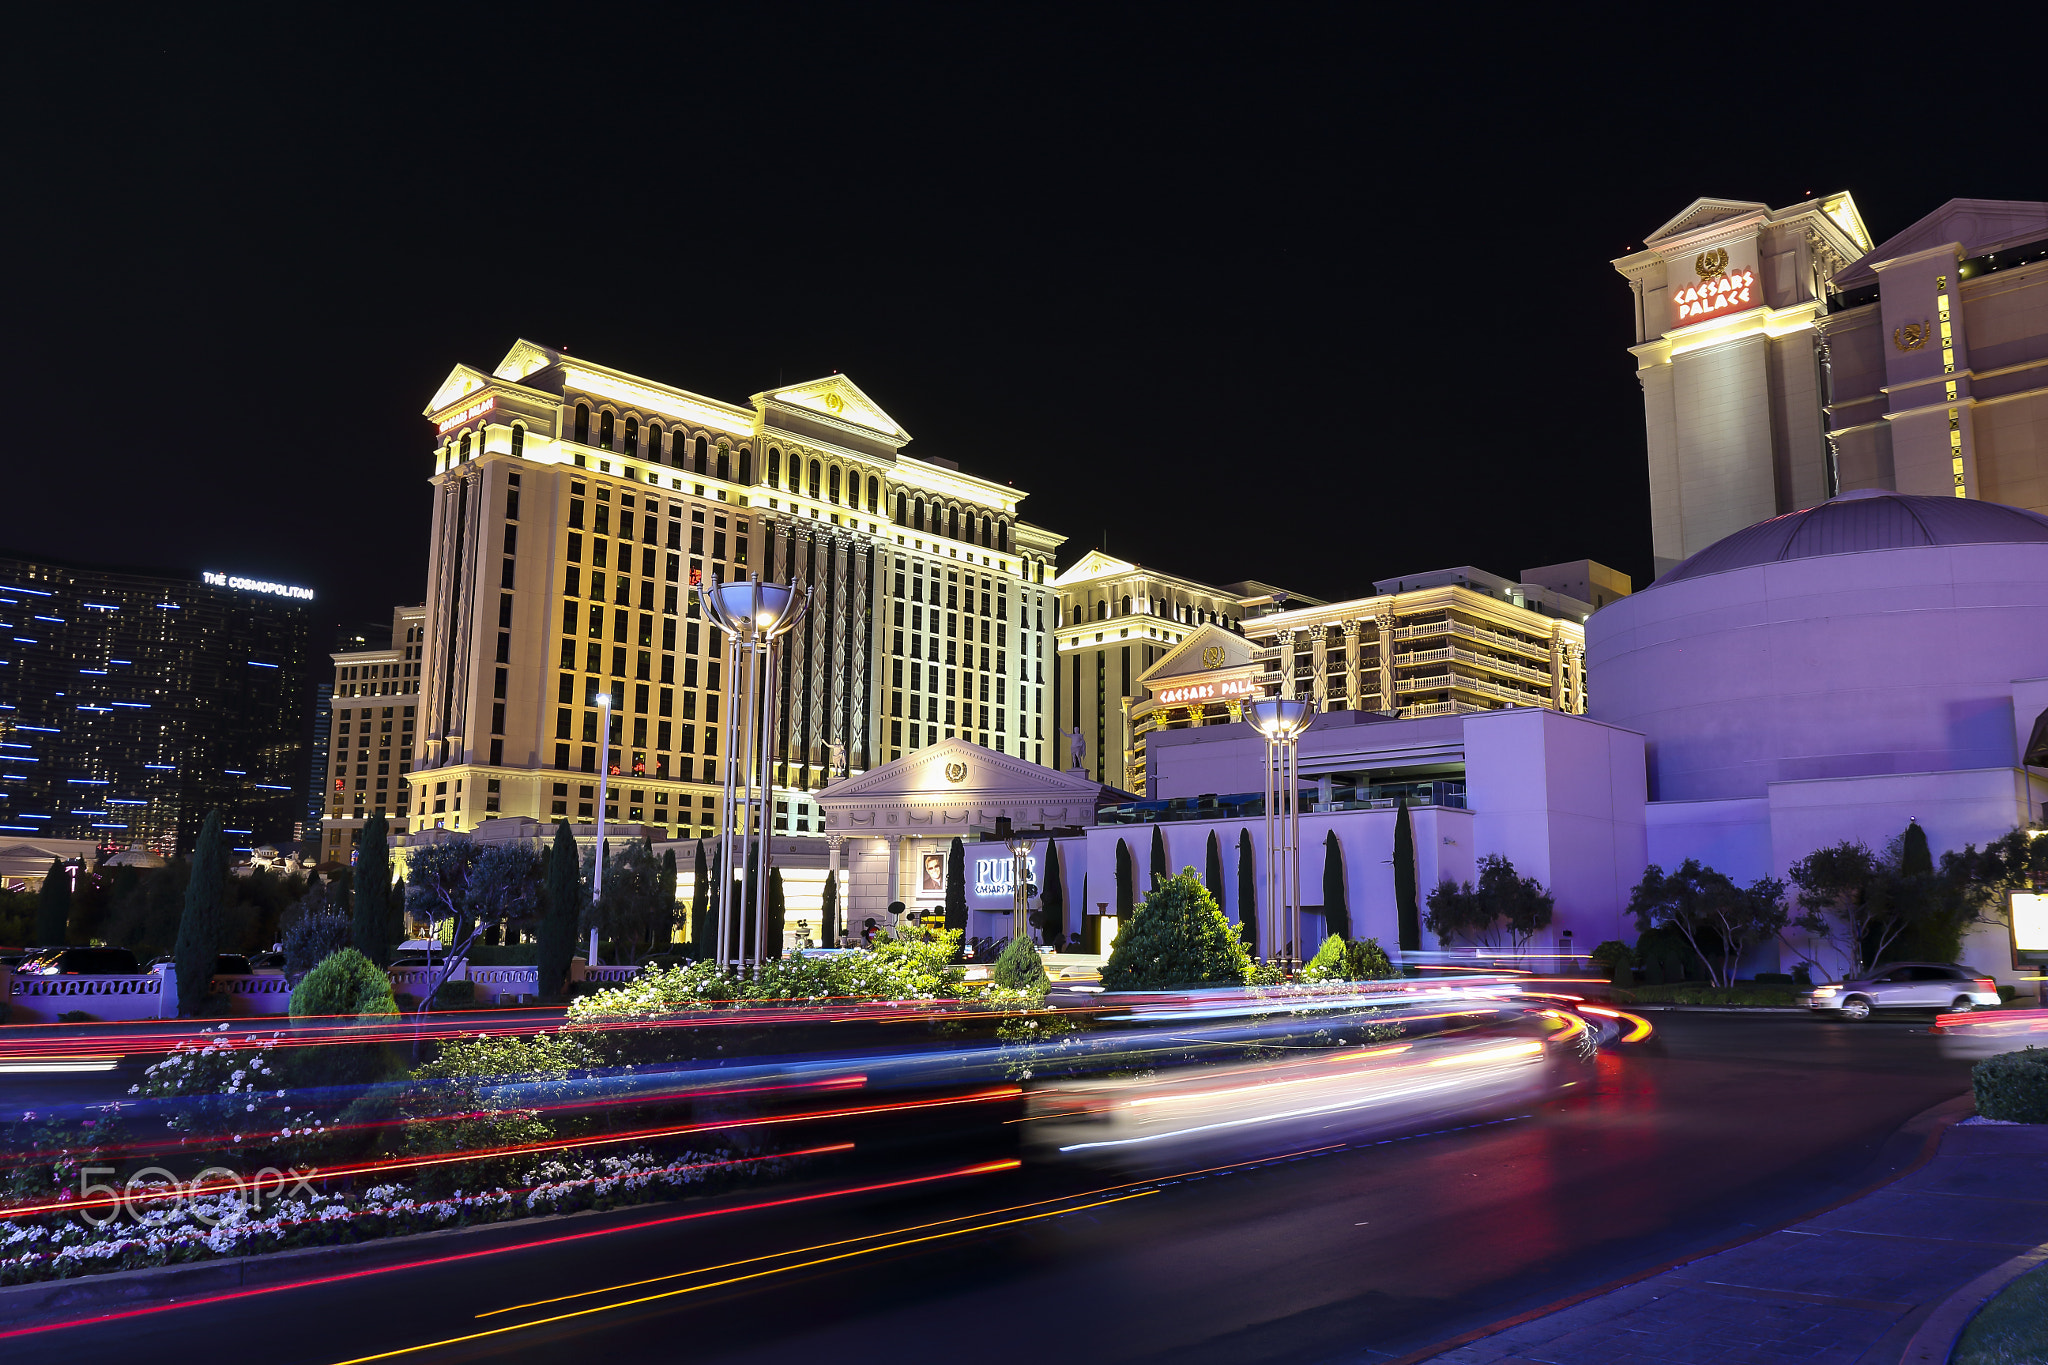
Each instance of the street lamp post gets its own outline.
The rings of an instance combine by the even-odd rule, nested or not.
[[[1297,741],[1314,714],[1306,701],[1275,697],[1254,699],[1244,706],[1247,716],[1266,739],[1265,789],[1266,869],[1266,920],[1271,932],[1260,938],[1269,962],[1277,959],[1284,970],[1292,971],[1300,959],[1299,775]]]
[[[724,584],[715,581],[697,586],[706,619],[726,634],[727,709],[720,852],[724,883],[719,905],[718,966],[757,970],[766,957],[765,924],[770,874],[770,834],[772,830],[773,740],[776,725],[777,641],[798,623],[811,601],[808,589],[799,595],[793,586],[753,579]],[[753,943],[735,941],[743,927],[748,878],[747,849],[754,839],[758,850],[751,873],[755,909]]]
[[[599,773],[596,842],[593,864],[592,899],[593,920],[588,943],[587,966],[599,966],[599,931],[595,907],[601,895],[604,871],[606,830],[605,805],[608,795],[609,756],[611,733],[611,698],[609,693],[600,693],[595,697],[600,713]]]
[[[1011,936],[1013,940],[1030,941],[1028,896],[1031,888],[1028,873],[1033,845],[1031,840],[1021,836],[1013,839],[1010,850],[1013,856],[1013,919]]]

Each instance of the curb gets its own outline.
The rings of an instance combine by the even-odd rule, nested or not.
[[[1501,1332],[1654,1277],[1676,1268],[1753,1242],[1862,1199],[1923,1167],[1938,1151],[1941,1139],[1949,1128],[1975,1111],[1974,1093],[1966,1093],[1936,1105],[1908,1119],[1886,1141],[1886,1145],[1923,1127],[1926,1133],[1915,1156],[1883,1177],[1824,1207],[1807,1212],[1778,1225],[1756,1231],[1643,1270],[1418,1349],[1387,1361],[1382,1365],[1419,1365],[1437,1356]]]
[[[1805,1007],[1799,1006],[1721,1006],[1662,1003],[1632,1004],[1624,1008],[1637,1012],[1648,1011],[1694,1013],[1739,1014],[1770,1014],[1777,1015],[1812,1012]]]
[[[2048,1244],[2022,1253],[1965,1285],[1939,1304],[1909,1340],[1900,1359],[1900,1365],[1945,1365],[1968,1324],[1989,1301],[2012,1282],[2048,1260]]]

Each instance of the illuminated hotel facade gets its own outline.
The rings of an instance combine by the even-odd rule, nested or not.
[[[1851,196],[1843,192],[1776,209],[1760,203],[1702,198],[1648,236],[1643,249],[1612,262],[1631,285],[1636,329],[1635,359],[1644,397],[1656,574],[1751,523],[1816,505],[1844,491],[1878,490],[1977,498],[2048,511],[2048,203],[1954,199],[1890,239],[1874,245]]]
[[[1036,763],[1047,762],[1053,556],[1062,538],[1020,519],[1018,490],[903,451],[910,435],[843,375],[764,392],[737,406],[521,341],[492,372],[458,365],[426,409],[438,438],[417,734],[408,803],[413,828],[469,829],[494,816],[593,821],[600,764],[610,768],[608,820],[660,828],[677,839],[710,833],[717,821],[720,715],[733,702],[719,635],[701,617],[693,585],[762,576],[811,590],[810,611],[783,647],[776,747],[777,833],[823,831],[811,792],[829,782],[955,736]],[[610,734],[600,735],[599,693],[612,697]]]
[[[1059,576],[1063,734],[1079,729],[1085,747],[1079,764],[1063,742],[1062,767],[1078,768],[1109,786],[1148,796],[1154,784],[1146,762],[1147,737],[1157,732],[1233,723],[1245,699],[1259,695],[1309,699],[1318,712],[1356,710],[1406,718],[1463,714],[1523,705],[1579,714],[1586,709],[1583,622],[1595,609],[1630,593],[1630,578],[1587,559],[1529,570],[1515,581],[1468,566],[1378,581],[1371,596],[1331,604],[1252,582],[1217,588],[1157,573],[1094,551]]]
[[[368,817],[384,815],[393,834],[408,830],[412,796],[406,777],[414,762],[425,633],[425,606],[397,608],[392,617],[390,644],[383,648],[340,651],[330,654],[334,670],[327,726],[323,801],[319,861],[346,863]]]

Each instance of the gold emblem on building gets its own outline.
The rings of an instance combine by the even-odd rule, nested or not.
[[[1225,648],[1219,645],[1206,647],[1203,654],[1203,664],[1206,669],[1217,669],[1224,665],[1226,658]]]
[[[844,408],[844,399],[839,393],[828,391],[824,396],[824,403],[827,410],[836,415],[842,413]]]
[[[946,763],[943,774],[950,783],[957,783],[963,782],[967,774],[967,765],[964,761],[956,760]]]
[[[1724,247],[1702,253],[1696,257],[1695,266],[1697,275],[1702,279],[1709,279],[1719,277],[1725,273],[1729,260],[1729,255]]]
[[[1924,348],[1928,341],[1931,329],[1926,320],[1907,323],[1895,329],[1894,340],[1896,348],[1902,352]]]

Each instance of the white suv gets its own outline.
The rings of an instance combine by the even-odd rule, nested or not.
[[[1912,1008],[1962,1012],[2002,1003],[1994,980],[1954,964],[1890,963],[1857,980],[1820,986],[1803,996],[1801,1001],[1815,1011],[1833,1011],[1853,1020],[1866,1019],[1873,1009]]]

